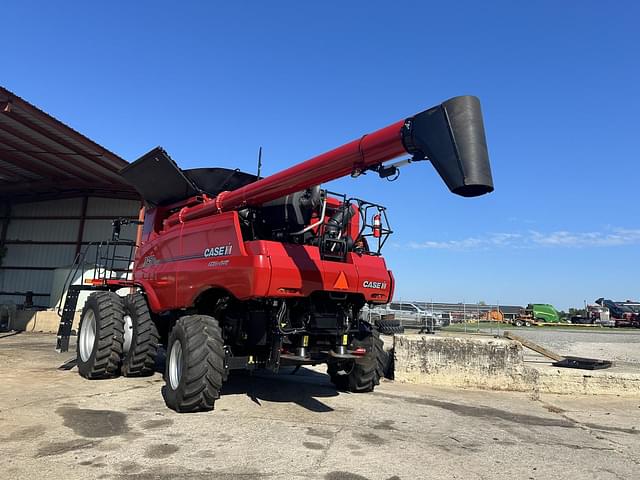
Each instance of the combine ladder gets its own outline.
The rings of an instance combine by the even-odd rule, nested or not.
[[[75,285],[70,285],[67,290],[67,295],[61,313],[59,312],[61,318],[57,335],[56,351],[59,353],[68,351],[70,337],[72,332],[72,328],[78,300],[81,290],[90,290],[94,291],[106,289],[93,286]]]
[[[81,291],[113,291],[132,285],[130,280],[131,274],[129,267],[131,263],[136,243],[130,240],[114,240],[105,242],[94,242],[88,245],[85,250],[76,255],[73,266],[65,281],[63,291],[67,292],[63,307],[58,306],[57,314],[61,317],[57,335],[56,351],[60,353],[68,351],[71,333],[79,296]],[[94,274],[90,284],[72,285],[74,279],[79,278],[84,279],[87,253],[92,246],[96,248],[95,260],[92,264]],[[117,276],[117,271],[126,273],[124,278]],[[117,264],[126,265],[126,269],[117,268]],[[127,254],[123,255],[118,250],[124,248]]]

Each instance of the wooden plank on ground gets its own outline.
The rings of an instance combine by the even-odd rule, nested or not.
[[[564,357],[556,353],[546,349],[540,345],[520,336],[514,334],[508,331],[504,331],[504,337],[513,340],[520,342],[523,346],[532,350],[538,353],[555,361],[560,361],[564,359]]]

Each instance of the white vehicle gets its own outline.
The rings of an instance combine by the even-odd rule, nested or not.
[[[588,305],[588,314],[590,319],[589,323],[598,324],[605,327],[615,327],[615,320],[611,318],[609,308],[598,305]]]
[[[403,327],[410,327],[419,328],[431,332],[438,328],[448,325],[450,321],[447,314],[437,315],[422,309],[414,303],[395,302],[386,305],[376,306],[364,314],[369,316],[371,321],[379,320],[384,315],[392,315],[395,320],[399,321]]]

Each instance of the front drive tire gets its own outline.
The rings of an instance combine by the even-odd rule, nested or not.
[[[123,315],[123,306],[121,297],[112,292],[93,292],[86,300],[81,316],[77,341],[77,364],[79,373],[83,378],[92,379],[109,378],[117,375],[122,357],[124,328]]]
[[[133,293],[124,298],[124,352],[122,366],[122,375],[127,376],[148,376],[154,373],[159,340],[157,328],[150,314],[145,296],[140,293]]]
[[[212,410],[223,383],[225,354],[221,330],[216,319],[212,317],[203,315],[192,315],[180,318],[172,329],[168,344],[165,375],[165,386],[163,390],[165,401],[168,407],[178,412],[195,412]]]
[[[357,335],[352,341],[350,345],[350,349],[355,349],[359,347],[363,347],[368,351],[363,357],[356,360],[330,363],[328,366],[328,373],[333,384],[340,390],[358,393],[370,392],[374,390],[375,386],[379,384],[380,378],[385,376],[385,368],[388,367],[388,353],[383,350],[383,342],[380,340],[378,331],[372,330],[371,333]]]

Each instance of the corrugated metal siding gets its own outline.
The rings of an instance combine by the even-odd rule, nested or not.
[[[82,198],[71,198],[44,202],[22,203],[13,205],[11,215],[14,216],[81,216]]]
[[[51,201],[20,204],[12,205],[11,217],[46,216],[77,216],[79,219],[61,220],[12,218],[7,229],[7,240],[58,242],[76,242],[78,234],[82,204],[82,198],[75,198]],[[75,257],[76,245],[7,244],[7,253],[3,260],[3,266],[20,267],[61,267],[70,265]],[[0,291],[11,292],[51,293],[54,270],[8,270],[0,269]],[[140,206],[140,201],[102,198],[88,198],[86,216],[104,216],[109,218],[126,217],[137,217]],[[112,230],[110,219],[104,220],[86,220],[82,242],[109,240]],[[121,238],[135,239],[136,225],[122,227]],[[18,304],[24,302],[24,297],[0,295],[0,303],[12,302]],[[38,305],[49,305],[49,297],[34,297],[34,303]],[[88,256],[86,260],[93,261],[94,256]]]
[[[107,240],[111,238],[112,232],[112,225],[110,220],[86,220],[84,230],[83,241],[87,242]],[[137,225],[125,225],[121,227],[121,239],[131,239],[135,240]]]
[[[120,217],[137,216],[141,206],[141,202],[136,200],[115,199],[105,198],[93,197],[89,199],[87,207],[87,216],[107,216]]]
[[[21,292],[32,291],[35,293],[50,293],[53,271],[11,270],[2,270],[0,273],[0,287],[1,291],[10,292]],[[48,305],[49,297],[36,297],[33,302],[39,305]],[[1,296],[12,300],[17,304],[24,302],[24,297],[18,296]]]
[[[37,267],[53,267],[68,266],[74,262],[76,245],[7,245],[7,254],[3,262],[3,266],[10,266],[14,267],[18,266]],[[37,270],[32,273],[39,273]]]
[[[10,221],[7,231],[7,241],[17,240],[24,241],[54,241],[59,242],[63,241],[70,242],[76,242],[80,223],[80,220],[37,220],[17,219]]]

